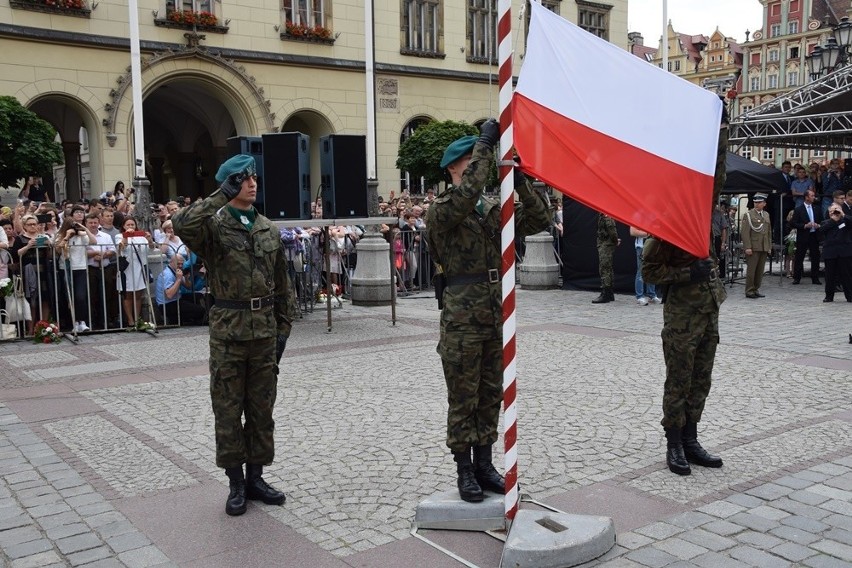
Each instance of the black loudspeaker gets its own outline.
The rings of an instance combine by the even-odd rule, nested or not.
[[[329,135],[320,138],[323,218],[355,218],[368,216],[366,148],[366,137],[361,135]]]
[[[310,204],[311,200],[310,185],[310,136],[297,132],[262,134],[264,159],[266,216],[271,219],[311,219]]]
[[[227,153],[229,158],[239,154],[251,155],[255,160],[256,164],[257,184],[257,197],[254,205],[259,212],[265,215],[264,167],[263,156],[263,146],[262,139],[258,137],[239,136],[227,138]]]

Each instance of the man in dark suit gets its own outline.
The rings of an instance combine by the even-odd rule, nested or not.
[[[845,215],[852,215],[852,190],[848,190],[846,194],[844,203],[842,205],[842,210]]]
[[[792,226],[797,229],[796,249],[793,272],[793,284],[799,284],[802,277],[805,253],[809,254],[811,262],[811,276],[813,284],[821,284],[819,277],[819,264],[820,260],[819,241],[819,228],[823,218],[821,207],[814,206],[815,192],[809,189],[805,193],[803,204],[795,208],[791,222]]]

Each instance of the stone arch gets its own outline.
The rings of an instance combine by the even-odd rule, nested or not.
[[[200,48],[189,48],[179,51],[166,51],[144,60],[142,66],[143,97],[172,80],[190,78],[205,84],[228,110],[234,121],[238,135],[258,135],[264,132],[275,132],[275,114],[270,112],[270,101],[265,98],[264,88],[257,85],[254,77],[249,74],[244,66],[233,61],[210,53]],[[103,121],[108,143],[113,146],[119,134],[127,135],[131,132],[132,98],[129,94],[131,79],[129,71],[117,79],[118,86],[110,91],[112,101],[104,106],[107,116]],[[173,65],[161,65],[168,61]]]
[[[298,113],[306,111],[311,111],[322,116],[330,125],[333,133],[341,133],[344,127],[343,122],[334,110],[328,105],[320,100],[309,98],[302,98],[289,101],[277,109],[273,116],[283,116],[282,125]]]
[[[89,182],[93,196],[99,195],[105,186],[102,155],[101,134],[102,127],[98,118],[96,110],[102,104],[100,99],[90,90],[70,81],[58,79],[37,80],[21,88],[14,95],[26,108],[33,109],[39,114],[45,105],[55,103],[71,110],[79,116],[81,125],[86,129],[89,144],[88,151],[89,160],[88,164]],[[71,133],[63,132],[63,125],[54,123],[56,117],[46,117],[61,135],[64,149],[67,144],[73,144],[78,141],[78,132]],[[79,198],[83,195],[74,195],[73,198]],[[66,172],[66,179],[71,179]]]
[[[398,137],[405,126],[413,119],[420,116],[431,118],[432,120],[443,121],[447,120],[446,115],[439,109],[432,106],[422,105],[418,105],[410,107],[406,107],[405,112],[398,115],[395,121],[393,130]]]

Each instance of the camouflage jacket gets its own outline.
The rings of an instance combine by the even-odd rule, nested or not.
[[[209,319],[211,337],[226,340],[247,340],[274,337],[278,334],[289,335],[292,320],[295,314],[295,301],[287,270],[287,266],[278,230],[269,220],[258,213],[250,232],[226,210],[228,200],[219,190],[205,199],[177,212],[172,218],[175,233],[187,244],[189,248],[204,260],[208,271],[208,284],[214,298],[245,301],[274,294],[274,305],[256,310],[223,308],[214,305],[211,309]]]
[[[669,285],[665,310],[686,313],[693,312],[708,313],[717,311],[728,295],[718,275],[718,268],[715,264],[710,280],[701,282],[691,282],[690,277],[690,265],[698,259],[693,255],[667,242],[652,237],[645,240],[642,256],[642,277],[644,281],[658,285]]]
[[[603,245],[616,246],[618,243],[618,238],[616,226],[614,219],[599,212],[598,216],[597,233],[597,240],[598,246]]]
[[[501,270],[500,199],[482,197],[482,193],[493,164],[493,150],[478,141],[473,150],[472,158],[458,187],[451,186],[430,205],[426,217],[426,241],[433,258],[450,280],[455,276],[487,273],[491,269]],[[444,293],[442,321],[487,326],[502,324],[502,287],[500,281],[492,283],[484,282],[448,286]],[[534,234],[547,229],[550,223],[549,207],[542,198],[533,191],[528,182],[517,188],[521,203],[515,203],[515,229],[518,236]],[[483,200],[482,213],[476,208],[481,196]]]

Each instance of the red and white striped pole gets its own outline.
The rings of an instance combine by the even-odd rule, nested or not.
[[[505,469],[506,492],[505,497],[505,514],[508,523],[513,520],[518,508],[517,430],[516,379],[516,331],[514,229],[514,177],[513,166],[505,165],[512,160],[513,134],[511,103],[513,91],[512,72],[511,0],[498,0],[498,20],[497,27],[499,74],[499,122],[501,128],[499,166],[499,175],[501,191],[501,225],[503,324],[503,369]]]

